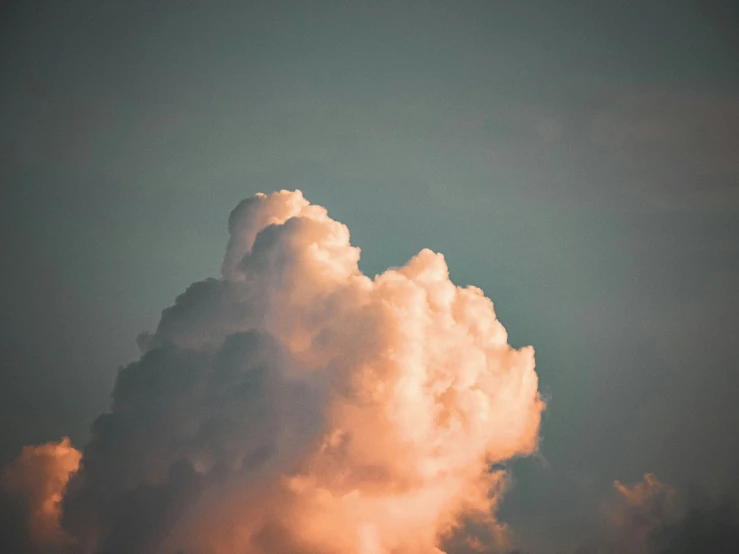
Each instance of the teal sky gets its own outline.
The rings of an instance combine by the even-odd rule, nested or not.
[[[542,428],[541,456],[512,463],[515,485],[500,510],[523,548],[537,553],[552,545],[569,548],[598,530],[597,506],[616,478],[631,483],[650,471],[682,490],[739,493],[739,419],[736,347],[739,330],[739,11],[729,1],[615,2],[157,2],[19,2],[0,13],[0,184],[0,241],[3,259],[0,275],[0,463],[12,459],[23,445],[68,436],[83,445],[89,424],[106,407],[117,368],[137,357],[136,334],[154,328],[161,312],[189,283],[218,274],[227,236],[226,219],[238,201],[257,192],[297,188],[350,228],[368,274],[402,263],[425,246],[446,254],[455,283],[478,285],[492,299],[514,346],[533,344],[547,409]]]

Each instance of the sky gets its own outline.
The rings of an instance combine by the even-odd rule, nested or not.
[[[190,284],[219,276],[229,234],[229,214],[243,199],[284,189],[296,190],[351,231],[351,244],[362,249],[358,267],[369,278],[405,264],[425,247],[443,254],[454,285],[479,287],[491,301],[513,347],[534,346],[539,391],[544,402],[535,450],[524,445],[505,464],[510,485],[496,504],[496,521],[509,525],[512,547],[535,554],[573,551],[606,539],[617,500],[631,509],[644,499],[699,498],[738,498],[739,382],[735,354],[739,317],[739,11],[730,1],[510,2],[97,2],[7,2],[0,17],[0,184],[0,240],[4,262],[0,271],[0,466],[12,463],[24,447],[67,438],[80,451],[92,440],[91,423],[110,409],[120,368],[140,358],[137,335],[160,336],[160,316]]]

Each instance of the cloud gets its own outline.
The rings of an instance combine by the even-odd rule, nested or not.
[[[70,539],[60,526],[61,504],[70,476],[78,470],[81,453],[72,447],[67,437],[58,443],[49,443],[38,446],[27,446],[12,464],[3,469],[0,479],[0,511],[0,528],[3,532],[5,546],[18,552],[62,548]]]
[[[734,500],[729,497],[717,498],[695,497],[690,504],[683,517],[674,523],[662,526],[652,537],[652,551],[661,554],[688,554],[696,552],[703,554],[720,554],[739,551],[739,511]]]
[[[633,552],[650,552],[650,542],[654,533],[659,531],[663,526],[676,523],[682,517],[683,508],[676,490],[669,485],[660,481],[652,474],[644,474],[643,480],[632,485],[625,485],[618,481],[614,482],[615,499],[608,514],[617,542],[624,551]]]
[[[736,551],[739,547],[739,512],[736,508],[735,501],[729,497],[715,498],[694,494],[686,498],[670,485],[660,481],[652,474],[648,473],[639,482],[629,485],[616,481],[613,485],[613,493],[603,512],[608,525],[605,533],[597,539],[584,544],[575,550],[573,554],[722,554]]]
[[[155,332],[139,336],[142,358],[119,371],[109,412],[96,419],[79,470],[70,480],[62,504],[61,526],[83,553],[332,554],[427,554],[457,547],[476,552],[508,544],[507,529],[495,519],[495,509],[507,485],[506,473],[493,465],[536,450],[542,409],[532,348],[512,349],[490,301],[475,287],[460,288],[451,283],[443,256],[424,249],[405,265],[371,278],[358,271],[359,249],[350,245],[348,229],[297,192],[282,191],[245,200],[232,212],[221,278],[193,284],[165,311]]]
[[[703,554],[721,554],[739,550],[739,513],[731,497],[713,498],[695,494],[685,498],[672,487],[659,481],[651,474],[646,474],[641,482],[629,487],[618,482],[613,485],[622,503],[612,515],[611,521],[619,537],[622,551],[629,554],[644,552],[651,554],[688,554],[696,552]]]

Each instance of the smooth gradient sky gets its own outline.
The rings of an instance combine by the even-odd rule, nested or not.
[[[229,210],[255,192],[297,188],[349,227],[368,275],[402,263],[425,246],[445,254],[455,283],[479,285],[492,300],[514,346],[534,345],[542,391],[548,401],[539,456],[513,463],[514,486],[500,510],[522,549],[572,548],[600,526],[597,508],[615,480],[633,482],[649,471],[679,489],[739,495],[739,378],[735,353],[739,329],[739,12],[730,1],[606,2],[137,2],[20,2],[3,6],[0,40],[0,239],[3,261],[0,271],[0,464],[13,459],[23,445],[68,437],[83,446],[91,420],[106,409],[118,367],[138,357],[136,334],[155,327],[160,313],[188,284],[220,272]]]

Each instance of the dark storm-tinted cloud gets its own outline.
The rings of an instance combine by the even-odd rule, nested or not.
[[[641,481],[634,484],[614,483],[614,488],[607,501],[591,508],[599,513],[603,523],[598,536],[589,540],[570,550],[558,549],[551,547],[542,550],[547,554],[654,554],[721,554],[736,551],[739,546],[739,514],[735,500],[726,496],[710,496],[699,492],[683,493],[660,481],[653,475],[647,473]],[[509,554],[527,554],[520,550]]]
[[[739,513],[735,500],[727,497],[717,499],[713,498],[699,498],[694,500],[683,519],[671,525],[667,525],[658,530],[652,538],[653,543],[652,550],[659,554],[687,554],[694,553],[717,554],[736,551],[739,546]]]

